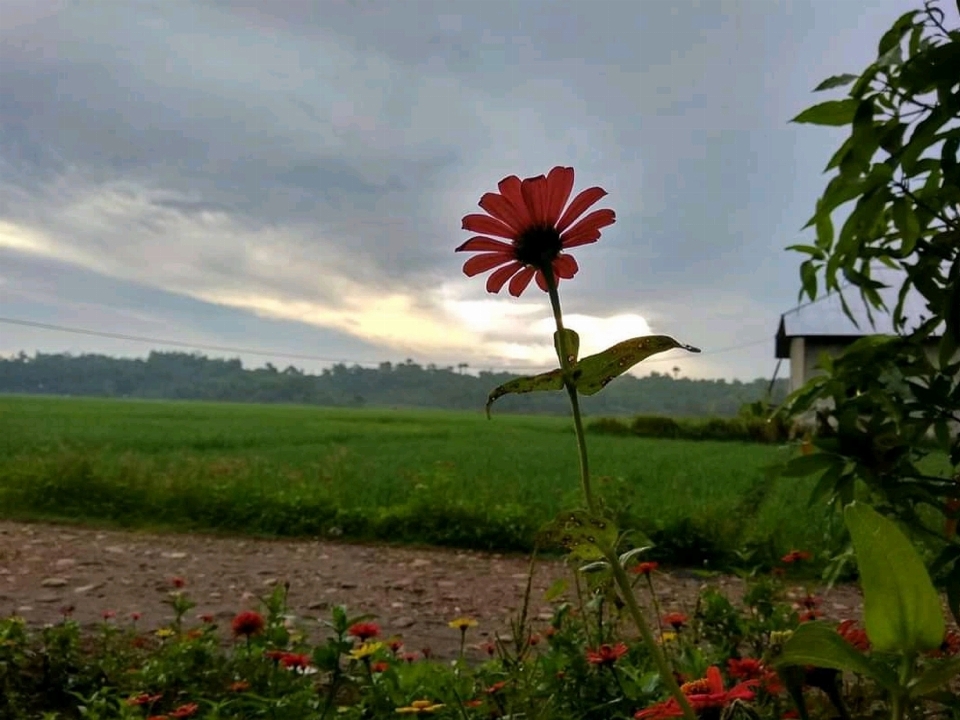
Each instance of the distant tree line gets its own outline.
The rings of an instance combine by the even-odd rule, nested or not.
[[[491,389],[518,376],[505,372],[465,373],[466,363],[448,367],[422,366],[410,360],[396,364],[385,362],[374,368],[337,364],[314,376],[290,365],[282,370],[269,363],[257,369],[245,369],[239,359],[219,359],[179,352],[151,352],[146,359],[115,358],[97,354],[21,354],[0,360],[0,393],[36,394],[271,403],[289,403],[334,406],[406,407],[481,410]],[[653,372],[649,377],[621,376],[598,395],[583,398],[584,412],[594,416],[625,416],[645,414],[684,416],[734,416],[743,404],[763,399],[778,403],[786,396],[787,380],[776,381],[771,398],[767,398],[769,381],[759,378],[750,382],[680,378],[675,370],[674,376]],[[494,412],[567,414],[566,396],[559,392],[507,396],[497,401]]]

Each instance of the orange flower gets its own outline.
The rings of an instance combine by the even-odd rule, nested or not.
[[[463,217],[462,229],[483,234],[470,238],[456,250],[482,253],[467,260],[462,270],[469,277],[497,268],[487,279],[487,292],[498,293],[508,281],[510,294],[518,298],[534,278],[541,289],[547,292],[548,286],[545,271],[549,268],[556,282],[574,277],[579,268],[574,258],[561,251],[598,241],[601,229],[615,222],[615,213],[608,209],[596,210],[581,218],[584,212],[607,193],[597,186],[583,191],[567,206],[574,184],[574,168],[557,166],[548,174],[521,180],[516,176],[505,177],[498,185],[499,193],[485,193],[478,204],[487,214],[471,214]],[[506,238],[509,243],[494,238]]]
[[[247,690],[251,687],[249,682],[242,680],[232,683],[229,687],[230,692],[243,692]]]
[[[725,708],[736,700],[752,700],[755,696],[754,687],[760,682],[755,679],[740,683],[729,690],[725,689],[719,669],[714,665],[707,669],[706,678],[685,684],[681,689],[692,708],[696,711]],[[663,720],[683,716],[683,711],[673,697],[644,710],[639,711],[633,716],[638,720]]]
[[[169,713],[169,718],[186,718],[191,717],[196,714],[199,709],[199,705],[195,703],[189,703],[180,706]]]
[[[628,652],[627,645],[621,642],[615,645],[603,644],[598,648],[594,650],[588,649],[586,653],[588,662],[592,664],[604,666],[612,666],[621,657]]]
[[[138,695],[131,697],[126,700],[126,704],[133,706],[151,705],[157,702],[162,698],[162,694],[151,695],[148,693],[142,693]]]
[[[678,612],[673,612],[665,615],[662,620],[664,624],[671,625],[674,629],[678,631],[690,621],[685,614]]]
[[[808,561],[812,559],[812,555],[809,551],[793,550],[781,558],[782,562],[788,564],[793,564],[802,561]]]
[[[252,611],[243,611],[235,616],[232,622],[232,629],[235,636],[243,635],[249,637],[258,633],[264,629],[265,622],[263,616],[256,612]]]
[[[657,570],[659,564],[655,561],[648,561],[644,562],[641,562],[632,568],[632,572],[639,575],[650,576],[653,571]]]

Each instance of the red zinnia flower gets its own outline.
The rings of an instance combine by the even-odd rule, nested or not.
[[[960,654],[960,633],[951,629],[946,632],[943,641],[939,647],[929,653],[931,656],[939,658],[952,657]]]
[[[729,676],[734,679],[743,680],[747,680],[760,678],[763,673],[763,666],[760,660],[752,658],[729,658],[727,667]]]
[[[818,609],[811,609],[803,612],[798,615],[798,619],[800,623],[810,622],[814,621],[821,617],[823,617],[824,613]]]
[[[307,654],[286,653],[280,658],[280,662],[283,667],[293,669],[304,669],[310,665],[310,658]]]
[[[589,663],[603,666],[608,665],[612,665],[621,657],[628,652],[627,645],[621,642],[615,645],[603,644],[598,648],[594,650],[588,649],[586,655]]]
[[[248,637],[261,632],[264,628],[265,622],[263,616],[256,612],[252,611],[243,611],[235,616],[232,622],[232,629],[235,636],[243,635]]]
[[[371,664],[370,669],[372,673],[381,673],[386,672],[389,668],[389,664],[383,661],[379,661]]]
[[[185,581],[182,577],[176,576],[171,579],[171,583],[175,588],[179,589],[185,587]]]
[[[283,650],[274,649],[272,650],[268,650],[264,652],[264,656],[268,659],[272,660],[275,662],[280,662],[287,652]]]
[[[680,630],[683,626],[687,624],[689,620],[687,616],[679,612],[667,613],[663,618],[663,623],[670,625],[676,630]]]
[[[199,709],[199,705],[195,703],[190,703],[179,706],[168,714],[170,718],[184,718],[193,717]]]
[[[347,631],[348,635],[355,637],[363,641],[376,637],[380,634],[380,628],[378,624],[371,622],[362,622],[351,625]]]
[[[644,562],[641,562],[632,568],[632,572],[639,575],[649,576],[653,571],[657,570],[659,563],[655,561],[648,561]]]
[[[793,550],[781,558],[782,562],[787,564],[791,564],[812,559],[812,555],[809,551]]]
[[[615,213],[608,209],[596,210],[577,221],[588,208],[607,194],[602,188],[595,187],[582,191],[567,205],[574,183],[573,168],[557,166],[549,174],[521,180],[516,176],[505,177],[498,185],[499,193],[485,193],[478,204],[488,214],[471,214],[463,217],[462,229],[483,234],[471,238],[456,250],[482,253],[467,260],[463,267],[464,274],[472,276],[498,268],[487,278],[487,292],[498,293],[509,279],[509,293],[518,298],[534,278],[541,289],[547,292],[548,286],[544,271],[550,267],[555,281],[572,278],[579,269],[575,259],[561,251],[598,241],[601,229],[615,222]],[[493,238],[506,238],[510,243]]]
[[[138,695],[127,699],[126,703],[131,706],[136,706],[151,705],[157,702],[162,698],[162,694],[158,694],[152,695],[148,693],[142,693]]]
[[[707,669],[706,678],[688,683],[680,687],[692,708],[699,713],[701,710],[722,709],[736,700],[752,700],[756,696],[753,689],[759,682],[755,679],[740,683],[729,690],[725,690],[719,669],[714,665]],[[633,716],[638,720],[659,720],[684,716],[682,710],[674,697],[638,712]]]
[[[851,645],[862,652],[867,652],[870,648],[870,641],[864,629],[856,627],[856,620],[849,619],[841,622],[837,628],[837,632]]]

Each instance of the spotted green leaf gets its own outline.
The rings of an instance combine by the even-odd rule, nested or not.
[[[574,369],[573,377],[577,390],[584,395],[593,395],[600,391],[611,381],[648,357],[671,349],[680,348],[693,352],[701,352],[698,348],[683,344],[668,336],[655,335],[630,339],[612,346],[600,353],[583,358]]]
[[[613,548],[618,538],[618,529],[611,520],[591,514],[585,510],[561,512],[543,531],[544,539],[552,543],[562,545],[574,558],[590,561],[599,560],[605,557],[600,547]]]
[[[497,387],[489,394],[485,409],[488,419],[490,416],[490,408],[497,399],[508,394],[521,394],[540,391],[555,391],[564,388],[563,373],[559,368],[552,371],[534,376],[526,376],[509,381]]]

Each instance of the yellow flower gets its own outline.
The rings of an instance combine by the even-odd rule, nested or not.
[[[469,628],[478,626],[478,622],[472,618],[463,616],[455,619],[449,622],[448,625],[451,628],[461,630],[459,631],[464,632]]]
[[[660,644],[663,644],[669,642],[675,641],[677,637],[677,633],[668,631],[662,633],[660,639]]]
[[[176,632],[170,628],[161,628],[155,631],[155,635],[160,638],[167,638],[175,636]]]
[[[410,706],[395,709],[397,714],[424,714],[433,713],[445,706],[442,704],[435,704],[428,700],[417,700],[412,702]]]
[[[358,647],[350,651],[350,656],[356,659],[363,659],[371,656],[383,647],[383,642],[365,642]]]

